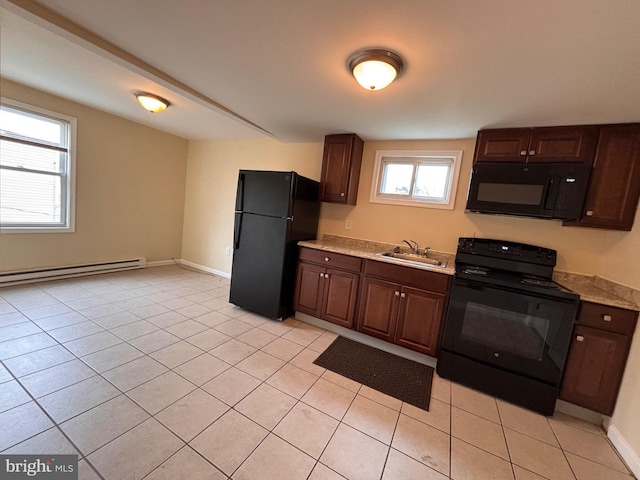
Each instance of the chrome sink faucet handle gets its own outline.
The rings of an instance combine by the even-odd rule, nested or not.
[[[414,254],[418,255],[419,249],[418,243],[412,240],[406,241],[408,240],[403,239],[402,242],[406,243]]]

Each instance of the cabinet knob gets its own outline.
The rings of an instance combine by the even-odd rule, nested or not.
[[[324,278],[324,273],[320,273],[319,276],[322,278]]]
[[[341,197],[345,197],[345,193],[343,191],[340,195]]]
[[[400,292],[398,291],[396,291],[395,294],[396,297],[400,296]]]
[[[406,296],[406,294],[405,293],[401,293],[400,296],[401,298],[405,298]]]
[[[593,210],[587,210],[585,214],[587,215],[585,216],[593,216],[594,213]]]
[[[529,156],[534,156],[536,152],[535,150],[530,150],[529,152]]]
[[[325,279],[326,279],[330,278],[330,274],[326,273],[328,274],[325,274]]]
[[[603,320],[606,322],[610,322],[612,320],[612,316],[610,315],[604,314],[603,316]]]
[[[584,340],[584,336],[580,335],[577,335],[576,337],[576,341],[581,342],[585,341]]]
[[[329,262],[330,260],[330,258],[329,257],[325,257],[324,260],[325,262]]]
[[[527,152],[526,150],[521,150],[520,153],[521,156],[525,156]]]

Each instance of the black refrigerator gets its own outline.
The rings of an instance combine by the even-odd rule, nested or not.
[[[292,172],[239,170],[235,212],[233,261],[231,277],[230,302],[242,308],[270,318],[282,320],[292,313],[292,304],[295,281],[298,241],[316,239],[320,207],[319,196],[319,183]]]

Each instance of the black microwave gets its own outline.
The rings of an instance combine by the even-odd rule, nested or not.
[[[541,218],[568,220],[580,219],[592,166],[584,164],[553,164],[476,163],[473,167],[466,207],[467,211],[480,213],[514,215]]]

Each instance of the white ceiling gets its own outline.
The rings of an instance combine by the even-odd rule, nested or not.
[[[268,0],[45,0],[0,0],[1,30],[0,72],[3,77],[188,138],[249,138],[269,134],[283,142],[320,141],[328,133],[356,132],[366,139],[419,139],[472,137],[483,127],[640,122],[640,0],[539,0],[527,2],[508,0]],[[346,69],[346,58],[362,47],[385,47],[397,51],[406,61],[406,72],[388,88],[372,93],[361,88]],[[163,114],[148,114],[136,104],[131,92],[137,89],[150,91],[170,99],[173,105]]]

